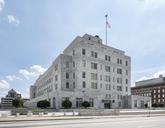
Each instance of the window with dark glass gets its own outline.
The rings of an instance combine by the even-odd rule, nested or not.
[[[82,49],[82,55],[85,55],[86,54],[86,50],[84,49]]]

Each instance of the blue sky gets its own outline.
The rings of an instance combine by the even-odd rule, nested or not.
[[[5,95],[7,91],[12,87],[23,94],[23,96],[28,97],[29,86],[33,84],[38,75],[43,73],[51,64],[52,62],[77,35],[82,35],[86,33],[94,35],[98,35],[105,41],[105,14],[109,13],[108,20],[111,25],[111,29],[108,30],[108,45],[126,51],[127,55],[131,56],[132,62],[132,85],[137,80],[139,80],[157,77],[161,74],[165,74],[165,61],[164,57],[165,55],[164,44],[165,38],[164,34],[165,26],[165,1],[163,0],[66,0],[0,0],[0,97]]]

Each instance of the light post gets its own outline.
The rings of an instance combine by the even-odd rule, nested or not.
[[[151,105],[151,101],[148,101],[148,106],[149,112],[148,113],[148,117],[150,117],[150,113]]]

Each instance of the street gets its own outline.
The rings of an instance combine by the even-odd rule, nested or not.
[[[1,122],[0,124],[0,128],[90,128],[88,127],[95,128],[110,128],[108,127],[115,128],[164,128],[165,126],[165,117],[163,116],[160,116],[156,117],[141,117],[123,118],[107,118],[89,119],[84,119],[66,120],[55,120],[37,121],[29,121],[11,122]]]

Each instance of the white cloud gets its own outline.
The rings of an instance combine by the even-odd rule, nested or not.
[[[0,0],[0,13],[2,11],[5,5],[5,1],[4,0]]]
[[[7,15],[8,21],[9,23],[13,23],[17,25],[21,24],[20,23],[20,21],[16,18],[14,17],[16,16],[11,15]]]
[[[0,80],[0,91],[6,90],[9,89],[10,85],[6,80]]]
[[[151,79],[160,77],[161,74],[164,78],[165,76],[165,70],[160,70],[162,71],[159,71],[150,76],[144,76],[137,80],[135,81],[139,81]]]
[[[19,80],[23,80],[21,78],[14,75],[9,75],[5,77],[7,78],[5,79],[11,80],[9,81]]]
[[[28,69],[23,69],[19,70],[19,73],[23,75],[26,79],[28,79],[32,77],[37,77],[42,74],[47,70],[40,65],[34,65],[32,66]]]

